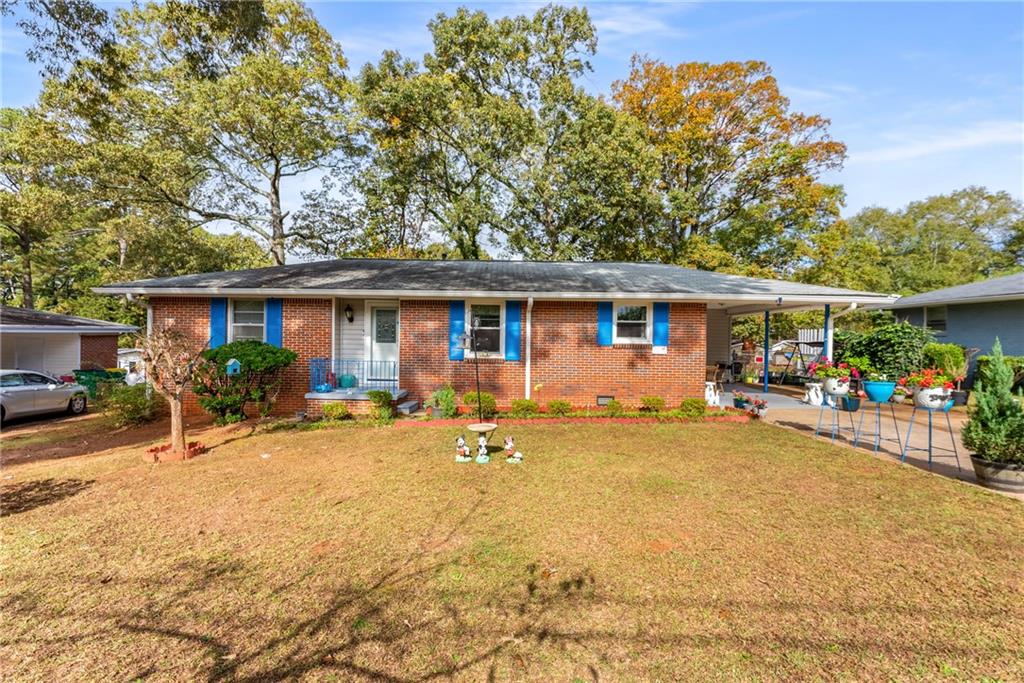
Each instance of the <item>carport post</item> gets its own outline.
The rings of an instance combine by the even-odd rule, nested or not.
[[[832,360],[830,333],[830,304],[825,304],[824,309],[824,317],[823,340],[822,355],[830,360]]]
[[[764,356],[763,363],[764,367],[763,388],[766,395],[769,390],[769,362],[770,340],[770,313],[767,309],[764,314]]]

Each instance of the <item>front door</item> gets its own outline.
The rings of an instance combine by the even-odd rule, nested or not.
[[[394,366],[390,364],[398,361],[398,309],[394,307],[372,307],[371,312],[371,371],[374,379],[389,379],[394,377]],[[390,363],[380,363],[386,360]]]

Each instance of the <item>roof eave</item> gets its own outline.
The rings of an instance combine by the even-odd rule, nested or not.
[[[99,334],[122,334],[138,332],[139,327],[122,325],[112,326],[85,326],[31,325],[5,325],[0,326],[0,331],[7,333],[27,334],[32,333],[37,334],[44,333],[67,334],[75,333],[92,335]]]
[[[898,299],[892,304],[883,306],[886,309],[901,309],[940,305],[956,305],[976,303],[982,303],[1017,300],[1024,300],[1024,293],[1013,294],[964,298],[923,301],[914,302],[909,300],[905,302]]]

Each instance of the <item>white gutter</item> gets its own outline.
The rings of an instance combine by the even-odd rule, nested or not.
[[[521,299],[525,296],[541,300],[596,300],[641,299],[662,301],[717,302],[728,301],[769,303],[777,303],[780,297],[791,303],[821,304],[832,303],[885,304],[894,302],[896,297],[882,295],[846,294],[734,294],[695,292],[676,293],[654,292],[580,292],[447,290],[367,289],[261,288],[204,287],[175,288],[122,287],[96,287],[92,291],[98,294],[143,294],[153,296],[252,296],[275,297],[287,296],[304,298],[319,297],[426,299],[469,299],[480,298]]]
[[[532,357],[532,311],[534,300],[532,296],[527,299],[526,320],[526,333],[525,366],[525,399],[531,399],[532,381],[531,365]]]
[[[38,326],[22,326],[0,325],[0,332],[7,334],[43,334],[47,333],[60,334],[121,334],[135,332],[138,328],[131,326],[49,326],[42,325]]]

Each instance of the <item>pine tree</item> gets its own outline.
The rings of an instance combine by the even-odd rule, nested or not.
[[[1012,394],[1013,372],[1003,355],[1000,342],[997,338],[989,363],[982,369],[975,395],[975,405],[969,412],[969,420],[962,429],[963,443],[980,457],[988,461],[1020,464],[1024,465],[1024,411]]]

